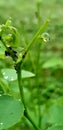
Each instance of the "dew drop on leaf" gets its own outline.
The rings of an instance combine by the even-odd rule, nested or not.
[[[15,78],[11,77],[11,81],[15,80],[13,79]]]
[[[5,79],[8,79],[8,76],[5,76]]]
[[[18,100],[21,101],[21,99]]]
[[[3,125],[2,121],[0,124],[1,125]]]

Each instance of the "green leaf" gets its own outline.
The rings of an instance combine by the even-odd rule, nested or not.
[[[34,74],[33,73],[28,71],[22,70],[22,78],[26,78],[33,77],[36,75]]]
[[[62,125],[63,123],[63,105],[53,105],[50,107],[49,114],[49,122],[53,124]]]
[[[24,112],[24,109],[22,104],[21,101],[14,99],[10,96],[6,95],[2,95],[2,97],[0,94],[0,130],[9,128],[10,127],[14,125],[21,120],[22,117]]]
[[[47,129],[48,130],[63,130],[63,126],[59,125],[61,126],[57,125],[59,126],[53,126]]]
[[[59,66],[63,66],[63,59],[59,58],[52,58],[50,59],[43,64],[43,68],[49,68]]]
[[[13,69],[2,69],[1,71],[3,75],[4,79],[11,81],[18,79],[17,78],[17,74],[15,70]],[[36,76],[34,74],[28,71],[22,70],[22,78],[27,78]]]

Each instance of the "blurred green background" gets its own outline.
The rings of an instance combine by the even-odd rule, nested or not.
[[[38,45],[38,41],[32,46],[25,60],[25,62],[23,66],[23,70],[24,69],[32,72],[36,74],[35,78],[27,79],[23,80],[24,92],[25,96],[25,100],[30,111],[30,114],[36,123],[38,124],[38,120],[42,121],[41,122],[41,127],[43,127],[47,126],[47,121],[48,119],[45,113],[47,113],[48,109],[52,102],[55,103],[59,101],[62,102],[63,98],[63,0],[40,0],[42,1],[36,0],[0,0],[0,24],[5,23],[8,18],[11,17],[13,26],[17,27],[18,30],[20,34],[20,38],[21,46],[24,47],[27,45],[37,31],[40,26],[48,19],[50,19],[50,22],[46,30],[47,34],[48,32],[50,36],[50,41],[46,43],[44,41],[40,41],[44,43],[43,44],[39,43]],[[11,130],[16,130],[25,129],[29,130],[32,129],[32,125],[27,121],[23,118],[22,123],[18,123],[17,125],[12,128],[9,129]],[[8,67],[10,63],[7,62],[9,61],[2,61],[1,56],[0,58],[0,68]],[[37,115],[43,115],[43,117],[42,119],[38,119],[39,116]],[[40,4],[40,9],[38,9],[38,1]],[[13,85],[17,84],[14,81]],[[37,11],[38,13],[39,11],[39,17],[38,15]],[[44,106],[45,108],[45,109],[43,108]]]

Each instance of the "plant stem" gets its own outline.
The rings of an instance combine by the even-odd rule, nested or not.
[[[22,83],[22,82],[21,69],[21,65],[22,64],[18,63],[17,76],[19,87],[21,99],[25,109],[26,111],[26,105],[24,100],[24,96]]]
[[[49,20],[47,20],[39,29],[38,31],[32,39],[31,41],[26,48],[25,51],[22,56],[22,60],[19,62],[22,62],[23,65],[24,60],[26,56],[26,55],[30,49],[33,44],[34,44],[38,37],[43,31],[44,33],[44,31],[46,28],[49,22]]]
[[[25,111],[25,117],[29,120],[36,130],[40,130],[36,125],[29,115],[28,112]]]
[[[38,107],[38,127],[41,128],[41,118],[42,120],[41,113],[41,109],[40,100],[41,100],[40,96],[41,92],[41,88],[39,83],[40,83],[39,77],[40,73],[39,69],[40,65],[40,54],[41,50],[40,52],[41,46],[41,44],[39,42],[36,49],[37,49],[37,56],[36,69],[36,73],[35,82],[37,89],[37,93]],[[36,83],[36,81],[37,81],[37,82]]]
[[[24,114],[24,115],[32,124],[36,130],[40,130],[39,129],[31,118],[28,113],[25,101],[24,96],[22,83],[21,72],[21,65],[22,64],[18,63],[17,75],[19,87],[21,99],[25,109]]]
[[[21,72],[21,68],[26,55],[28,52],[30,48],[34,43],[40,34],[41,33],[44,31],[47,26],[49,22],[49,20],[48,20],[44,23],[45,24],[41,26],[41,27],[33,38],[32,40],[28,45],[23,55],[21,60],[17,65],[17,75],[19,87],[21,99],[25,109],[24,114],[26,118],[30,121],[36,130],[40,130],[39,129],[29,115],[27,109],[26,104],[24,98],[23,88],[22,83]]]
[[[38,27],[40,27],[41,18],[40,14],[41,6],[41,1],[37,1],[37,17],[38,23]]]
[[[21,20],[21,26],[22,30],[21,28],[23,36],[24,37],[25,45],[28,44],[28,41],[25,29],[25,26],[23,22]]]
[[[22,33],[25,41],[25,45],[29,44],[28,43],[28,40],[25,29],[25,26],[23,22],[21,22]],[[35,70],[35,66],[33,62],[33,59],[30,52],[29,53],[29,57],[31,58],[29,58],[32,65],[34,72]]]
[[[39,73],[40,62],[40,58],[41,50],[40,52],[42,44],[41,45],[40,41],[38,41],[36,49],[37,51],[37,56],[36,69],[36,73],[35,82],[37,89],[37,93],[38,107],[38,127],[41,128],[41,121],[42,117],[41,114],[41,110],[40,99],[41,101],[40,95],[41,91],[40,88],[41,90],[39,83],[40,83],[39,79],[40,71]],[[37,22],[38,26],[38,29],[40,27],[41,23],[41,15],[40,14],[41,10],[41,6],[42,2],[41,1],[37,1],[37,16],[38,24]],[[37,82],[36,83],[36,81],[37,81]]]
[[[41,33],[44,31],[47,26],[49,22],[49,20],[47,20],[40,28],[31,41],[28,45],[26,49],[26,55],[27,53],[32,45],[33,45],[36,40],[40,34]]]

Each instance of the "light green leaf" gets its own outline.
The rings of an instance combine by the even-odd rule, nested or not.
[[[49,122],[53,124],[62,125],[63,125],[63,106],[61,105],[53,105],[50,107],[49,114]]]
[[[17,74],[15,70],[13,69],[2,69],[1,71],[3,75],[4,79],[11,81],[18,79],[17,78]],[[28,71],[22,70],[22,78],[27,78],[36,76],[34,74]]]
[[[21,101],[14,99],[10,96],[6,95],[2,95],[2,97],[0,94],[0,130],[9,128],[10,127],[14,125],[21,120],[22,117],[24,112],[24,109],[22,104]]]
[[[34,74],[33,73],[28,71],[22,70],[22,78],[26,78],[33,77],[36,75]]]
[[[49,68],[59,66],[63,66],[63,59],[59,58],[52,58],[50,59],[43,64],[43,68]]]

